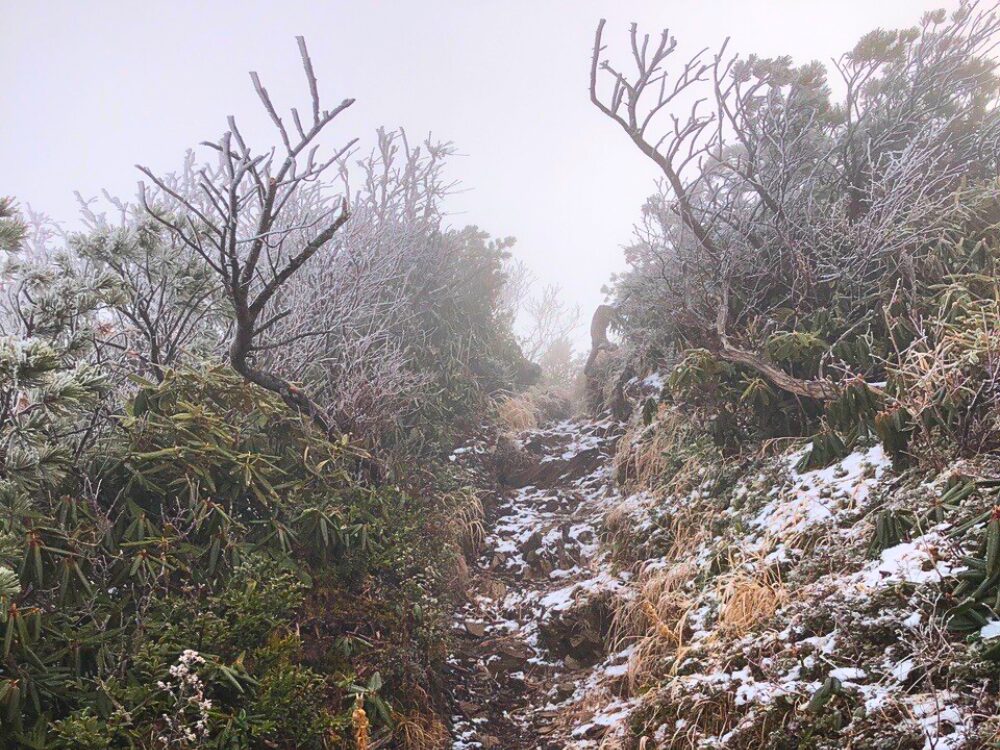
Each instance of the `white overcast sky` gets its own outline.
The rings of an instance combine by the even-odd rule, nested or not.
[[[518,237],[517,251],[542,282],[561,284],[569,301],[580,303],[586,317],[601,300],[600,287],[622,265],[621,249],[657,174],[619,129],[590,105],[587,94],[589,58],[596,22],[606,16],[608,40],[623,40],[631,20],[652,34],[669,25],[685,51],[716,45],[729,35],[731,50],[827,61],[850,47],[866,30],[913,25],[925,10],[956,5],[953,0],[617,0],[359,0],[265,1],[261,0],[0,0],[0,194],[9,194],[71,227],[76,220],[75,190],[94,196],[102,188],[125,198],[135,193],[137,161],[162,171],[176,168],[186,148],[219,135],[229,114],[235,114],[252,134],[266,134],[247,73],[257,69],[279,107],[308,104],[293,36],[305,34],[326,106],[354,96],[358,103],[336,121],[328,145],[357,135],[370,145],[376,126],[405,127],[413,137],[428,133],[455,143],[463,156],[453,162],[452,173],[468,189],[449,200],[454,224],[475,223],[494,234]]]

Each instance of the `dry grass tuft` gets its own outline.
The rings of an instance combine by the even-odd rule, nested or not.
[[[445,750],[451,747],[451,741],[447,727],[438,716],[432,714],[414,713],[405,714],[394,714],[396,725],[396,737],[400,742],[400,747],[404,750]]]
[[[626,489],[645,489],[655,486],[655,478],[666,469],[666,452],[673,441],[673,431],[668,428],[660,429],[659,421],[651,430],[638,422],[632,422],[619,442],[614,461],[615,473],[624,484]]]
[[[716,590],[720,603],[718,623],[720,632],[731,637],[742,637],[757,625],[773,616],[778,609],[788,600],[788,591],[778,575],[770,571],[759,573],[750,572],[741,567],[736,567],[730,572],[719,577]]]
[[[609,511],[605,515],[603,521],[606,531],[614,535],[625,535],[629,529],[632,522],[632,516],[635,506],[630,500],[626,500],[618,503]]]
[[[621,601],[614,614],[612,632],[618,649],[631,642],[635,645],[629,660],[628,677],[630,689],[634,691],[664,673],[665,663],[672,659],[675,663],[684,653],[684,630],[688,614],[694,607],[694,600],[685,590],[687,584],[695,574],[696,568],[690,562],[655,571],[643,582],[637,596]]]
[[[443,541],[454,554],[451,558],[454,567],[449,571],[451,585],[460,590],[465,590],[470,580],[469,564],[479,553],[485,536],[484,519],[484,508],[478,491],[471,487],[465,487],[442,494],[437,515],[445,537]]]
[[[668,558],[672,560],[680,560],[696,554],[701,544],[711,536],[711,530],[719,512],[717,508],[684,508],[670,519],[670,534],[671,544],[668,553]]]
[[[625,750],[629,746],[626,742],[625,738],[617,735],[608,735],[601,739],[598,750]]]
[[[637,538],[636,527],[642,518],[648,511],[646,505],[652,498],[635,496],[627,498],[615,506],[605,514],[603,521],[604,542],[613,552],[616,558],[634,562],[638,561],[632,555],[633,550],[641,550],[644,541],[644,537]]]
[[[484,512],[482,501],[478,492],[473,487],[466,487],[446,494],[444,499],[448,512],[448,522],[453,539],[458,540],[464,552],[470,556],[474,556],[479,550],[485,536],[485,529],[483,524]]]
[[[701,481],[701,471],[706,457],[689,451],[691,439],[691,427],[684,415],[662,404],[654,422],[650,427],[645,427],[640,423],[633,423],[623,436],[616,451],[615,464],[616,475],[627,491],[652,490],[680,493],[690,489]]]
[[[528,393],[515,396],[508,396],[499,401],[496,406],[497,417],[501,425],[511,432],[518,432],[538,428],[539,411],[532,397]]]

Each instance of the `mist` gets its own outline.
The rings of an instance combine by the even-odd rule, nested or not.
[[[0,100],[0,155],[6,192],[73,229],[78,223],[74,190],[89,198],[104,189],[127,200],[134,195],[139,161],[161,171],[178,169],[186,149],[219,136],[229,115],[237,115],[249,135],[270,138],[267,121],[257,105],[247,71],[258,71],[279,106],[301,105],[307,97],[293,38],[302,33],[309,43],[321,89],[328,102],[353,97],[358,102],[325,138],[330,144],[358,136],[361,153],[373,147],[376,127],[404,128],[415,141],[428,135],[454,143],[461,156],[449,166],[449,176],[460,184],[446,204],[452,225],[475,224],[495,235],[516,237],[515,255],[526,263],[539,285],[559,284],[567,307],[579,305],[584,321],[603,299],[601,288],[623,265],[621,247],[629,243],[644,200],[653,192],[657,172],[588,101],[588,64],[597,19],[605,17],[618,45],[633,20],[649,33],[668,26],[689,53],[730,40],[728,50],[827,62],[872,28],[911,26],[924,10],[956,4],[928,0],[846,1],[837,3],[792,0],[583,2],[492,2],[270,2],[80,3],[57,0],[43,3],[3,2],[5,32],[0,57],[7,84]],[[580,348],[587,348],[582,324],[573,336]]]

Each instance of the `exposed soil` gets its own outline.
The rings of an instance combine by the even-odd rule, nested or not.
[[[500,476],[506,482],[495,505],[487,510],[484,550],[473,572],[469,602],[455,617],[458,644],[449,664],[453,683],[453,747],[513,750],[535,748],[596,748],[603,734],[622,716],[627,703],[615,695],[623,677],[627,653],[611,654],[609,644],[613,599],[622,593],[627,574],[615,575],[599,551],[599,536],[604,515],[619,498],[613,484],[612,451],[620,430],[612,421],[564,421],[552,427],[521,433],[513,443],[514,458]]]

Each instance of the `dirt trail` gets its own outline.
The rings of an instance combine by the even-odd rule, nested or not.
[[[622,594],[628,574],[615,574],[600,551],[599,537],[603,516],[620,499],[613,485],[612,454],[619,430],[611,421],[565,421],[551,427],[522,433],[517,440],[523,467],[512,475],[496,506],[487,510],[484,550],[473,575],[471,600],[456,617],[459,644],[450,661],[453,690],[453,749],[515,750],[539,748],[597,748],[603,735],[615,729],[629,704],[621,697],[628,651],[615,654],[609,646],[612,601]]]

